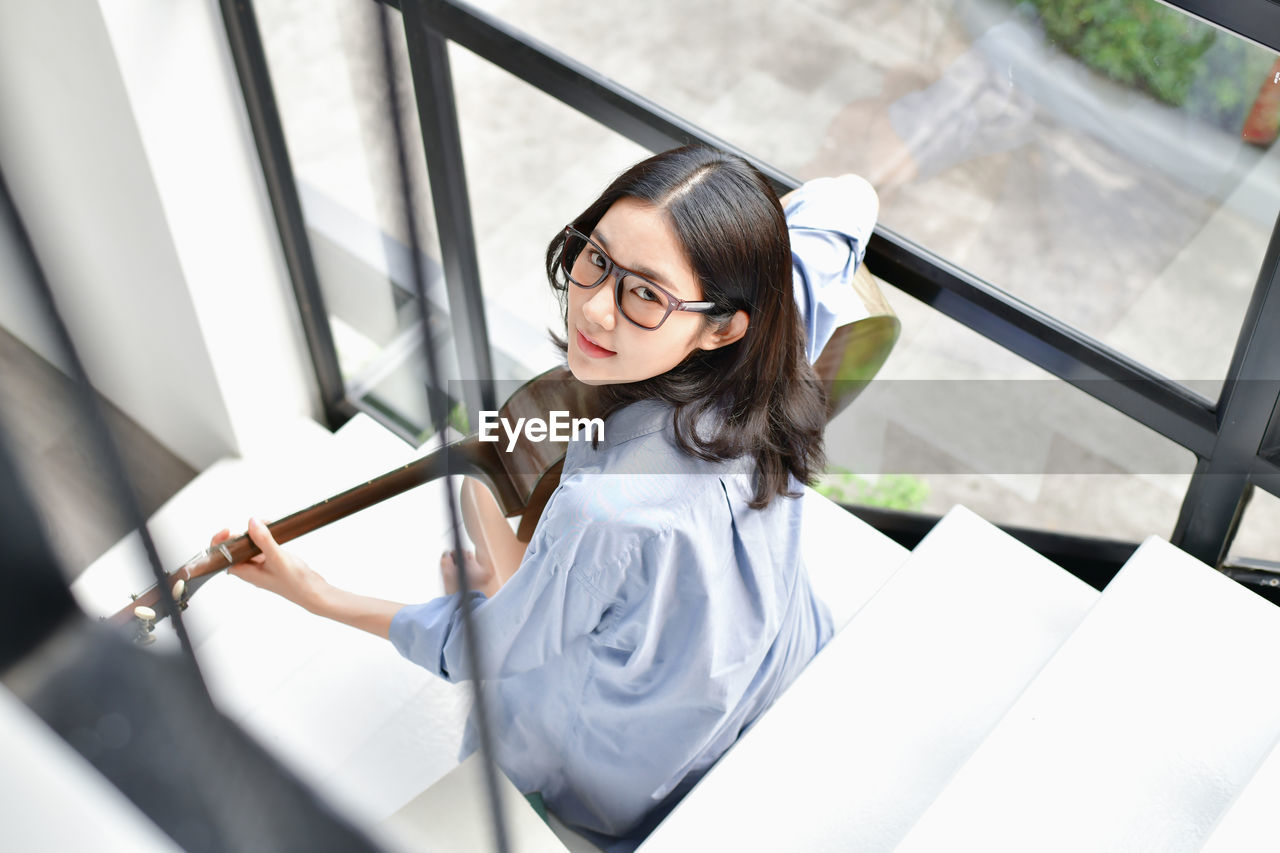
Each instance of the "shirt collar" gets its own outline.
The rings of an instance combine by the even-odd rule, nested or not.
[[[611,413],[604,422],[603,436],[597,447],[600,453],[640,437],[664,430],[674,434],[674,405],[658,398],[650,398],[629,403]],[[718,428],[722,417],[713,410],[702,414],[698,421],[697,431],[700,436],[713,435]],[[590,445],[590,439],[573,441]]]
[[[589,437],[576,437],[568,443],[562,477],[585,466],[602,463],[605,457],[611,456],[614,449],[635,439],[658,432],[666,432],[669,443],[674,443],[673,405],[661,399],[652,398],[628,404],[610,414],[604,421],[603,436],[596,448]],[[714,434],[722,418],[715,410],[703,413],[697,429],[698,435],[707,436]],[[669,462],[661,462],[655,458],[650,458],[644,463],[652,467],[651,473],[660,473],[666,470],[676,457],[687,460],[694,459],[681,453],[672,452],[665,455]],[[753,467],[754,463],[750,455],[744,455],[736,462],[720,464],[724,471],[732,473],[742,466]],[[662,454],[656,447],[650,447],[647,452]],[[683,468],[678,473],[688,473]]]
[[[674,407],[665,401],[658,399],[647,399],[631,403],[611,413],[604,423],[603,438],[598,447],[602,451],[615,447],[627,441],[662,430],[671,426]]]

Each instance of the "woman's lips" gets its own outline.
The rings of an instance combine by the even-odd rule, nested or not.
[[[591,341],[579,331],[577,332],[579,349],[586,355],[595,358],[602,358],[617,355],[612,351],[599,346]]]

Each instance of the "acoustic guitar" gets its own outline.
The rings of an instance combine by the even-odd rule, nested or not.
[[[546,504],[560,480],[565,454],[563,443],[530,441],[521,433],[510,453],[499,449],[499,442],[481,441],[475,432],[408,464],[270,523],[268,528],[277,543],[286,542],[445,475],[467,475],[479,479],[489,488],[506,517],[520,516],[516,538],[528,543]],[[868,315],[836,329],[813,365],[827,392],[828,422],[847,407],[879,371],[900,334],[900,323],[870,273],[860,266],[853,285]],[[166,594],[183,610],[197,589],[219,572],[261,553],[246,533],[201,552],[138,595],[108,621],[134,627],[137,641],[150,642],[156,624],[166,616],[159,597]],[[560,367],[542,373],[517,389],[499,409],[500,419],[547,418],[551,411],[567,411],[570,418],[596,417],[600,407],[592,387],[578,382],[566,368]]]

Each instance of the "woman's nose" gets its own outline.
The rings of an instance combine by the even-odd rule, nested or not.
[[[586,319],[608,331],[612,331],[615,325],[616,304],[611,279],[594,288],[583,307],[583,313]]]

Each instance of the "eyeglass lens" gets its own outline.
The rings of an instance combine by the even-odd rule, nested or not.
[[[623,276],[622,291],[618,301],[619,308],[626,317],[635,323],[646,328],[656,328],[668,313],[669,299],[664,293],[637,275],[620,270],[597,244],[571,232],[566,232],[565,245],[562,255],[562,263],[570,280],[581,287],[594,287],[602,283],[611,272]]]

